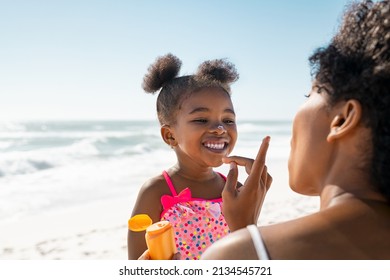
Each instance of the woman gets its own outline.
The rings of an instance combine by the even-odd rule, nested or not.
[[[390,0],[377,2],[367,1],[351,5],[346,12],[341,27],[328,46],[317,50],[310,58],[314,76],[314,82],[305,102],[294,118],[289,163],[289,184],[294,191],[306,195],[320,195],[320,211],[308,216],[277,224],[259,227],[245,225],[256,224],[262,202],[269,186],[264,180],[265,160],[269,139],[265,139],[255,160],[237,157],[230,157],[224,160],[232,165],[223,194],[225,217],[230,227],[239,229],[215,243],[204,252],[202,259],[390,259],[390,68]],[[246,166],[249,176],[239,193],[234,187],[237,176],[236,164]]]

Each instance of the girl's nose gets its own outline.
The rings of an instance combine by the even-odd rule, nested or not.
[[[219,124],[213,128],[212,131],[218,134],[222,134],[226,132],[226,130],[224,126],[220,124]]]

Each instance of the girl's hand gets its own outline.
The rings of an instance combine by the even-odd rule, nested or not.
[[[266,154],[269,146],[270,138],[268,135],[263,140],[256,158],[255,160],[247,158],[235,156],[229,157],[222,160],[226,163],[230,163],[230,168],[222,195],[223,203],[223,213],[231,231],[246,227],[247,225],[254,224],[256,225],[265,196],[272,182],[272,177],[268,174],[266,165],[265,164]],[[238,191],[237,188],[238,170],[237,165],[244,166],[248,175],[249,175],[244,184]]]

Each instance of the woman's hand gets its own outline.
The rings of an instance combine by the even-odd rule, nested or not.
[[[139,260],[151,260],[150,253],[149,255],[149,250],[147,250],[149,249],[145,250],[143,254],[137,259]],[[181,255],[180,254],[179,252],[178,252],[173,255],[172,260],[180,260]]]
[[[269,146],[270,138],[268,135],[263,140],[256,158],[255,160],[247,158],[235,156],[224,158],[224,163],[230,163],[230,168],[222,195],[223,203],[223,213],[231,231],[243,228],[250,224],[257,224],[257,222],[265,196],[272,182],[272,177],[268,174],[266,165],[265,164],[266,154]],[[237,189],[238,171],[237,165],[244,166],[248,175],[249,175],[244,184],[239,190]]]
[[[137,259],[139,260],[151,260],[148,248],[147,250],[145,250],[143,254]]]

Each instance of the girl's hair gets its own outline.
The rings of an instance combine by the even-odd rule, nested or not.
[[[371,129],[372,141],[367,149],[372,152],[370,159],[370,176],[372,181],[387,198],[390,203],[390,174],[389,170],[390,164],[390,0],[385,0],[379,2],[365,1],[350,5],[345,13],[341,27],[328,46],[324,48],[317,49],[309,59],[312,67],[312,73],[319,83],[327,85],[331,88],[329,93],[330,106],[342,100],[355,99],[361,103],[363,114],[363,124]]]
[[[234,65],[223,59],[212,60],[203,62],[198,68],[197,72],[193,75],[183,76],[177,77],[181,66],[181,62],[175,55],[168,54],[157,58],[155,62],[149,66],[147,74],[144,77],[142,86],[145,92],[153,94],[160,90],[157,100],[157,113],[160,124],[174,124],[177,111],[178,111],[183,100],[191,94],[204,88],[221,87],[230,97],[230,84],[239,79],[239,76]]]

